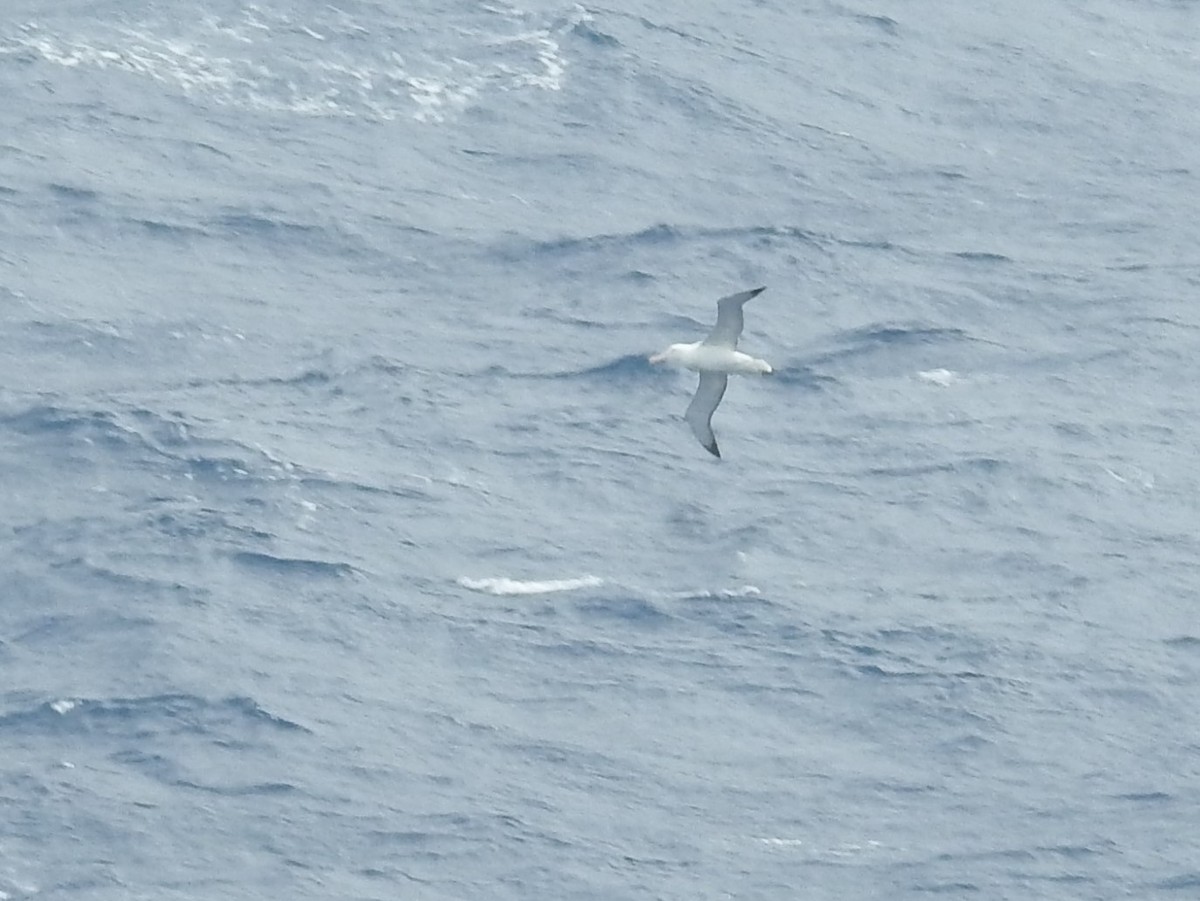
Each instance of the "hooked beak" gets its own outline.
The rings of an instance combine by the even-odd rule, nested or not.
[[[653,365],[657,365],[663,363],[666,358],[666,352],[655,353],[648,358],[648,362]]]

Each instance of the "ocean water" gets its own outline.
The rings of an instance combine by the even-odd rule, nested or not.
[[[1151,0],[975,5],[955,3],[485,0],[309,3],[176,0],[7,0],[0,24],[0,899],[652,899],[1193,898],[1200,892],[1200,685],[1198,444],[1200,63],[1195,3]],[[695,377],[650,367],[647,354],[706,333],[718,296],[762,284],[769,289],[748,306],[743,349],[776,365],[772,378],[735,378],[713,422],[725,458],[706,455],[681,420]]]

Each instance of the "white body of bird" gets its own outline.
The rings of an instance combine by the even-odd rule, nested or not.
[[[768,374],[773,372],[771,365],[764,360],[755,358],[742,352],[725,347],[708,345],[702,341],[689,344],[672,344],[665,350],[648,358],[650,363],[675,365],[697,372],[717,372],[729,374]]]

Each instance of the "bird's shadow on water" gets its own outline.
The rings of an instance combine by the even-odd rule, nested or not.
[[[563,377],[588,379],[597,381],[620,382],[643,381],[655,381],[660,380],[672,372],[669,368],[650,364],[648,360],[650,353],[625,355],[601,364],[575,371],[562,373]]]
[[[482,374],[518,379],[541,380],[565,380],[624,383],[642,381],[650,382],[660,378],[671,370],[649,364],[649,353],[643,355],[633,354],[622,356],[601,364],[580,369],[554,370],[541,372],[517,371],[498,365],[489,366]]]
[[[763,377],[770,383],[788,388],[804,389],[811,391],[819,391],[828,389],[837,384],[837,379],[825,374],[802,362],[796,361],[775,369],[770,375]]]

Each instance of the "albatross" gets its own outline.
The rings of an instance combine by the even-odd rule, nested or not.
[[[649,358],[649,363],[676,365],[699,373],[699,383],[695,394],[684,415],[693,433],[705,449],[717,457],[721,456],[711,425],[711,419],[725,392],[729,374],[770,374],[773,370],[769,363],[736,350],[744,325],[743,307],[746,302],[764,291],[764,286],[723,297],[717,303],[718,314],[715,326],[703,341],[685,344],[673,344]]]

